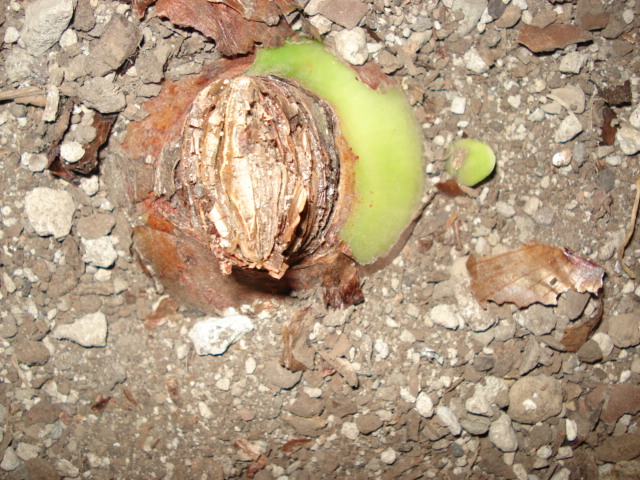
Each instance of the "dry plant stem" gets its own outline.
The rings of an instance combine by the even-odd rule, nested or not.
[[[628,275],[631,279],[635,279],[635,274],[623,261],[624,252],[634,233],[637,220],[638,211],[640,203],[640,176],[638,176],[635,183],[636,185],[636,194],[626,236],[619,248],[617,254],[618,260],[622,268]]]

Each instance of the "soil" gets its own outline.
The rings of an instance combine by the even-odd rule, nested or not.
[[[77,98],[64,142],[90,143],[92,110],[119,115],[99,158],[102,166],[119,147],[128,123],[140,119],[140,104],[159,93],[163,81],[195,73],[218,55],[214,44],[199,33],[158,18],[152,6],[140,22],[125,3],[79,0],[72,21],[43,55],[28,55],[21,33],[28,2],[2,2],[2,93],[30,86],[39,88],[35,97],[0,102],[0,209],[2,216],[0,263],[0,477],[5,479],[108,478],[200,479],[425,478],[631,479],[640,477],[640,429],[640,285],[622,270],[616,256],[631,221],[639,156],[620,140],[603,142],[603,109],[609,105],[620,133],[639,138],[640,4],[633,0],[560,2],[543,0],[482,1],[384,0],[343,2],[366,34],[368,56],[402,84],[424,130],[428,205],[404,248],[391,264],[363,280],[364,303],[344,310],[327,310],[318,291],[303,292],[242,309],[255,328],[220,355],[197,355],[188,333],[204,314],[183,307],[152,316],[165,292],[140,266],[131,247],[131,228],[124,212],[109,199],[110,188],[101,172],[84,177],[79,187],[48,172],[46,156],[62,113],[45,123],[44,95]],[[483,256],[510,251],[529,241],[565,247],[600,264],[607,272],[600,296],[561,294],[558,306],[490,305],[484,313],[471,296],[464,264],[469,253]],[[447,197],[434,186],[443,179],[447,145],[463,135],[488,143],[497,155],[497,171],[469,196]],[[550,51],[535,53],[517,41],[525,27],[552,24],[590,27],[587,42],[551,38]],[[309,369],[293,373],[281,366],[283,325],[300,317],[303,327],[296,355]],[[600,302],[604,313],[594,335],[576,352],[566,351],[561,341],[567,329],[597,315]],[[331,37],[345,28],[313,10],[325,2],[312,0],[305,11],[323,36]],[[639,274],[640,236],[634,235],[623,256],[632,273]],[[28,211],[32,196],[56,203],[56,226],[42,210]],[[127,20],[104,27],[114,17]],[[610,97],[615,86],[623,98]]]

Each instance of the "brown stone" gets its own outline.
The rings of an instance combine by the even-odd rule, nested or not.
[[[640,455],[640,434],[624,434],[617,437],[609,437],[595,448],[595,453],[596,459],[605,462],[616,462],[632,460]]]
[[[320,399],[311,398],[305,395],[301,395],[294,403],[286,408],[292,414],[300,417],[309,418],[319,415],[324,408],[324,402]]]
[[[356,424],[361,434],[367,435],[379,429],[383,424],[381,420],[375,413],[370,413],[360,417],[356,420]]]
[[[318,13],[332,21],[348,29],[356,28],[368,10],[367,4],[359,0],[326,0],[318,5]]]
[[[576,26],[570,25],[560,25],[556,24],[550,25],[544,28],[539,28],[525,24],[520,27],[518,42],[525,46],[534,53],[547,52],[551,52],[565,47],[571,44],[584,43],[592,40],[592,36],[588,31]]]
[[[600,417],[603,422],[610,424],[614,424],[623,414],[634,414],[640,411],[640,386],[627,384],[618,384],[616,385],[599,385],[591,392],[586,397],[586,403],[588,407],[594,409],[604,402]]]

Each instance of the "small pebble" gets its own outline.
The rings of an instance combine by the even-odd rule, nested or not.
[[[60,147],[60,155],[66,162],[71,163],[76,163],[84,157],[85,151],[83,147],[78,142],[73,141],[62,143]]]
[[[13,26],[9,26],[5,32],[4,39],[4,43],[8,44],[12,44],[16,42],[17,42],[20,37],[20,32],[14,27]]]
[[[342,30],[335,35],[336,48],[339,55],[346,61],[354,65],[362,65],[368,60],[368,54],[365,30],[359,27],[349,30]]]
[[[569,141],[575,137],[584,130],[580,122],[576,116],[572,114],[570,114],[563,120],[557,130],[556,130],[554,138],[556,142],[561,143],[565,143]]]
[[[252,322],[248,317],[241,315],[233,315],[225,317],[210,317],[199,321],[193,326],[189,332],[189,337],[194,344],[197,355],[220,355],[224,353],[230,345],[236,342],[254,328]]]
[[[597,332],[592,336],[592,340],[596,342],[599,346],[605,358],[611,354],[613,350],[614,346],[613,342],[610,336],[603,332]]]
[[[452,99],[451,104],[451,108],[450,108],[452,113],[460,115],[464,114],[466,109],[466,98],[465,98],[461,96],[457,96]]]
[[[70,340],[84,347],[105,347],[107,343],[107,321],[105,315],[101,312],[95,312],[84,316],[70,324],[58,325],[53,332],[53,336],[58,339]]]
[[[450,408],[442,405],[441,405],[436,408],[436,414],[440,422],[449,429],[450,433],[455,436],[459,436],[461,432],[461,427],[456,415]]]
[[[622,152],[627,155],[634,155],[640,151],[640,130],[638,129],[622,126],[616,133],[616,142]]]
[[[342,435],[349,439],[353,441],[357,439],[359,435],[359,431],[357,426],[355,422],[344,422],[341,427],[341,431]]]
[[[515,211],[514,207],[503,201],[500,201],[496,202],[495,207],[496,211],[502,216],[506,218],[511,218],[515,215]]]
[[[476,49],[472,48],[465,53],[463,57],[464,63],[467,69],[473,72],[478,74],[486,72],[489,68],[489,66],[479,54]]]
[[[572,159],[572,149],[566,148],[554,154],[552,158],[552,164],[556,167],[562,167],[566,166],[570,164]]]
[[[381,453],[380,460],[384,463],[388,465],[392,465],[396,460],[397,456],[396,452],[392,448],[388,448]]]

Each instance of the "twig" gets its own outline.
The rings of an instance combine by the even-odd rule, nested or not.
[[[638,176],[636,180],[636,194],[629,224],[627,228],[627,235],[618,249],[617,256],[619,262],[623,270],[628,274],[631,279],[635,279],[635,274],[623,261],[623,257],[625,250],[631,239],[634,233],[637,220],[638,211],[640,203],[640,176]]]
[[[26,87],[15,89],[0,91],[0,101],[14,100],[26,97],[37,96],[44,96],[45,92],[39,87],[32,86],[30,87]]]

